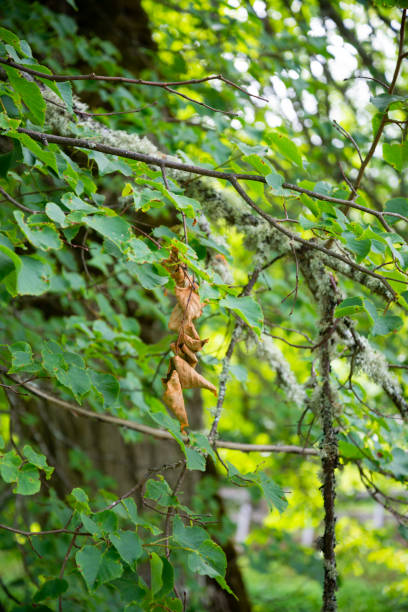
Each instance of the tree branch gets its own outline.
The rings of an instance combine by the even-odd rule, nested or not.
[[[0,367],[0,370],[9,378],[26,389],[33,395],[41,398],[51,403],[59,406],[71,412],[76,415],[89,418],[139,432],[143,434],[151,436],[157,439],[168,440],[174,440],[173,436],[167,431],[106,414],[96,413],[56,397],[44,391],[31,383],[19,381],[15,376],[6,373],[6,368]],[[214,443],[217,448],[221,448],[235,450],[245,452],[280,452],[303,455],[318,456],[318,451],[313,448],[305,448],[293,445],[251,444],[219,440]]]

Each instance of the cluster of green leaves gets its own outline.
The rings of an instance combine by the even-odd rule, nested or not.
[[[302,283],[294,305],[287,296],[296,284],[296,264],[286,260],[259,275],[260,299],[239,296],[252,268],[252,253],[242,248],[242,238],[227,223],[213,229],[221,234],[220,243],[205,235],[195,222],[203,207],[174,180],[139,163],[84,149],[73,152],[53,144],[35,142],[18,127],[46,131],[47,86],[67,110],[68,134],[92,136],[76,123],[70,84],[30,79],[7,65],[0,86],[0,129],[10,148],[0,155],[0,186],[25,206],[19,209],[6,199],[0,211],[0,298],[3,312],[1,366],[19,380],[45,380],[54,395],[95,411],[169,430],[191,472],[204,473],[207,455],[217,460],[204,435],[193,431],[187,445],[177,424],[160,403],[166,354],[173,337],[166,332],[174,285],[162,263],[174,246],[200,283],[200,294],[207,302],[203,335],[212,338],[201,360],[210,379],[219,372],[228,321],[237,315],[259,336],[263,330],[281,334],[287,342],[299,344],[298,330],[315,339],[318,313]],[[234,121],[156,88],[107,87],[93,82],[77,82],[76,91],[99,106],[91,110],[122,110],[151,105],[140,113],[99,118],[109,127],[141,135],[151,133],[162,148],[208,167],[263,174],[267,184],[247,183],[248,194],[267,212],[281,217],[285,206],[302,237],[336,238],[353,261],[384,274],[400,297],[400,307],[384,311],[384,304],[367,290],[346,279],[339,280],[347,298],[338,306],[336,317],[351,317],[392,364],[405,361],[405,345],[399,330],[404,329],[406,248],[404,224],[395,217],[384,216],[394,231],[389,232],[372,217],[352,210],[348,216],[337,205],[298,195],[282,186],[286,181],[328,196],[349,197],[338,163],[352,172],[358,167],[358,156],[350,139],[338,143],[338,133],[330,120],[338,84],[329,71],[334,55],[330,33],[310,35],[310,23],[321,16],[319,3],[274,3],[274,19],[262,20],[248,3],[179,0],[177,7],[148,0],[143,2],[157,45],[153,65],[140,76],[150,79],[178,80],[201,77],[216,72],[270,97],[277,78],[286,98],[273,117],[263,103],[251,104],[244,92],[226,87],[180,87],[180,91],[223,110],[243,109]],[[203,479],[192,508],[172,492],[171,482],[160,476],[146,480],[143,514],[130,497],[119,501],[115,483],[94,467],[87,454],[71,449],[69,464],[79,480],[68,497],[61,490],[58,461],[50,468],[40,444],[31,433],[40,426],[27,397],[21,397],[21,429],[16,433],[4,419],[0,475],[13,494],[4,513],[10,526],[21,502],[25,508],[17,527],[31,532],[66,528],[72,532],[30,537],[39,559],[22,536],[6,531],[3,564],[16,560],[16,540],[33,570],[34,581],[23,584],[20,568],[7,575],[7,581],[25,603],[14,609],[53,609],[61,596],[65,608],[148,610],[155,605],[181,611],[173,586],[187,584],[191,609],[202,610],[206,598],[200,576],[215,580],[228,593],[225,555],[221,547],[233,533],[231,525],[198,524],[196,516],[219,515],[214,500],[219,486]],[[266,610],[296,596],[306,610],[318,606],[318,553],[302,550],[282,531],[307,526],[306,507],[316,526],[321,518],[315,464],[306,465],[315,480],[309,481],[298,460],[223,453],[229,473],[226,485],[247,487],[254,504],[267,499],[269,509],[286,510],[270,555],[257,553],[258,537],[264,550],[271,544],[264,532],[254,534],[255,550],[243,554],[246,580],[258,608]],[[1,29],[0,56],[43,72],[78,72],[80,64],[105,74],[121,75],[120,54],[109,42],[80,36],[73,18],[21,0],[8,3],[7,17]],[[367,413],[365,402],[380,412],[391,402],[361,374],[353,377],[354,392],[346,386],[350,356],[342,345],[333,372],[342,405],[340,449],[345,469],[358,460],[365,469],[394,474],[394,484],[406,484],[408,469],[399,422]],[[285,396],[275,372],[239,345],[225,402],[221,432],[235,441],[300,443],[293,424],[299,420],[299,407]],[[406,164],[406,146],[389,127],[380,157],[372,160],[376,171],[355,202],[367,207],[378,198],[386,211],[408,217],[408,203],[404,189],[392,188]],[[371,103],[378,112],[356,128],[352,84],[344,85],[345,124],[362,149],[368,146],[385,112],[403,120],[407,102],[403,95],[388,96],[371,83]],[[286,344],[282,351],[301,383],[313,378],[315,355],[306,351],[301,358]],[[208,267],[209,255],[225,257],[235,274],[233,288]],[[353,591],[342,591],[348,607],[360,610],[364,581]],[[402,579],[403,572],[386,560],[379,562],[388,583]],[[366,16],[350,2],[340,15],[365,25]],[[285,589],[263,589],[266,574],[275,577],[280,568]],[[322,436],[316,419],[305,424],[305,444]],[[353,578],[355,551],[347,551],[342,565]],[[283,120],[285,104],[294,106],[296,121],[292,127]],[[311,69],[312,60],[324,66],[327,76],[317,80]],[[164,519],[169,510],[176,515],[170,533],[164,534]],[[61,578],[61,566],[77,529],[78,535]],[[127,430],[123,436],[136,447],[142,436]],[[372,551],[386,538],[392,547],[393,530],[371,543]],[[373,64],[383,69],[385,59],[373,49]],[[189,244],[184,243],[181,212],[186,216]],[[294,492],[287,501],[275,479]],[[314,108],[304,104],[304,91],[314,98]],[[357,485],[348,472],[341,486]],[[1,395],[2,408],[10,410],[6,394]],[[391,596],[384,599],[384,607],[400,600]],[[209,416],[214,404],[205,398]],[[305,390],[312,399],[313,383]],[[170,557],[164,552],[167,535]],[[374,578],[381,582],[381,568]]]
[[[184,454],[188,470],[204,471],[207,453],[217,460],[205,436],[193,432],[188,446],[181,436],[179,424],[168,415],[160,401],[161,383],[155,381],[160,357],[166,354],[171,339],[167,334],[157,343],[143,341],[141,324],[116,302],[115,283],[108,280],[116,275],[126,290],[126,299],[138,305],[139,316],[153,309],[165,327],[171,303],[163,294],[163,287],[175,287],[161,263],[175,246],[184,262],[208,288],[212,303],[241,317],[260,334],[264,317],[258,304],[250,297],[237,299],[238,291],[212,279],[205,266],[207,249],[229,255],[225,249],[193,227],[194,220],[200,212],[200,203],[184,195],[182,189],[171,178],[165,184],[161,174],[135,162],[116,159],[95,151],[82,150],[86,161],[77,162],[57,145],[42,146],[18,128],[24,126],[41,131],[45,123],[46,85],[54,92],[72,113],[72,91],[69,82],[56,84],[40,78],[38,83],[26,79],[17,69],[6,67],[6,78],[0,85],[2,108],[0,127],[13,149],[1,157],[1,181],[7,191],[35,194],[24,198],[28,205],[2,212],[2,228],[0,236],[0,288],[3,305],[43,296],[54,296],[67,311],[62,324],[57,320],[49,325],[31,309],[22,313],[25,322],[15,322],[6,336],[16,338],[2,355],[10,376],[33,379],[48,378],[60,395],[91,406],[97,413],[103,410],[125,418],[133,417],[168,429]],[[110,608],[120,606],[130,610],[151,609],[152,603],[181,611],[183,602],[174,597],[174,567],[164,555],[156,553],[158,544],[169,537],[169,550],[178,555],[187,572],[214,578],[221,587],[232,593],[225,580],[226,556],[203,527],[194,526],[193,512],[179,502],[162,476],[146,482],[143,499],[153,504],[158,512],[182,512],[185,519],[176,518],[171,533],[163,539],[162,528],[139,515],[133,498],[127,498],[103,510],[92,511],[88,494],[76,486],[63,503],[52,494],[42,502],[47,518],[42,524],[52,531],[68,524],[71,534],[52,534],[34,548],[39,554],[48,551],[36,570],[44,575],[37,589],[26,589],[26,596],[37,608],[61,597],[89,603],[84,585],[92,598]],[[49,480],[55,468],[49,467],[45,456],[27,444],[19,451],[11,432],[0,460],[0,474],[5,484],[14,484],[13,493],[26,496],[36,495],[41,489],[41,473]],[[132,217],[105,204],[100,188],[106,175],[113,175],[120,196],[133,200],[132,211],[167,216],[183,212],[187,218],[190,241],[188,245],[165,224],[154,229],[152,240],[137,236]],[[0,55],[50,75],[50,70],[36,60],[28,43],[6,28],[0,28]],[[281,512],[285,506],[282,490],[264,473],[244,476],[240,481],[257,485]],[[71,570],[59,575],[62,545],[69,546],[75,536],[77,550]],[[74,247],[89,251],[85,271]],[[89,281],[89,269],[100,274],[95,283]],[[97,313],[91,320],[86,315],[87,303]],[[108,287],[108,293],[97,291],[100,283]],[[52,183],[52,199],[44,196]],[[105,501],[116,499],[105,491]],[[57,564],[51,563],[51,550]],[[75,131],[75,118],[72,114],[72,126]]]

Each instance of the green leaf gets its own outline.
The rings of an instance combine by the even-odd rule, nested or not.
[[[99,233],[105,238],[111,241],[119,247],[131,239],[132,235],[130,224],[112,211],[104,208],[105,209],[101,209],[101,214],[84,218],[84,223]]]
[[[19,50],[19,46],[20,40],[18,36],[16,34],[9,30],[3,27],[0,27],[0,40],[1,40],[11,45],[18,50]]]
[[[227,564],[225,554],[221,547],[211,540],[207,539],[199,545],[195,552],[188,554],[188,566],[191,572],[201,575],[206,575],[213,578],[224,578]],[[223,587],[229,589],[224,581],[221,582]]]
[[[21,266],[17,275],[17,292],[21,295],[41,295],[49,290],[51,279],[53,275],[50,265],[46,260],[38,256],[21,256],[20,259]]]
[[[47,479],[49,479],[53,472],[55,468],[48,466],[47,460],[45,455],[38,453],[29,445],[25,445],[23,448],[23,454],[31,464],[45,472]]]
[[[372,97],[370,100],[373,105],[382,113],[386,111],[390,106],[392,104],[397,102],[400,103],[406,103],[407,98],[397,95],[393,94],[393,95],[383,93],[377,96]]]
[[[60,249],[63,245],[62,241],[60,240],[58,232],[53,224],[44,222],[35,222],[36,215],[31,216],[27,224],[25,220],[24,215],[21,211],[14,211],[14,216],[21,230],[32,245],[42,250],[47,251],[54,249]]]
[[[90,375],[92,383],[96,389],[103,397],[103,402],[104,406],[111,408],[116,404],[119,396],[120,387],[118,382],[115,377],[110,374],[101,373],[93,371],[90,371]]]
[[[383,159],[387,162],[392,166],[399,172],[408,165],[408,142],[404,142],[400,144],[395,143],[391,144],[385,143],[382,145],[383,149]]]
[[[219,305],[231,310],[240,317],[260,336],[263,328],[263,313],[261,308],[257,302],[250,296],[238,297],[227,295],[224,299],[219,302]]]
[[[124,160],[119,159],[115,156],[109,156],[97,151],[92,151],[86,150],[86,155],[87,153],[89,159],[93,159],[97,163],[99,172],[101,176],[115,172],[119,172],[127,176],[132,176],[132,170],[128,164]]]
[[[302,167],[302,158],[294,142],[282,133],[275,131],[265,135],[265,140],[273,147],[275,147],[284,158],[296,164],[297,166]]]
[[[86,512],[84,513],[90,512],[89,502],[89,498],[87,494],[82,488],[76,487],[71,492],[68,497],[68,499],[71,503],[74,509],[80,512]]]
[[[46,165],[50,167],[57,175],[58,172],[55,155],[49,148],[43,148],[34,140],[30,136],[26,134],[19,133],[15,133],[13,137],[19,140],[21,144],[30,150],[33,154],[36,157]]]
[[[174,202],[178,210],[183,211],[186,215],[190,217],[194,217],[201,213],[201,206],[199,202],[189,197],[183,195],[177,194],[171,192],[167,192],[168,197]]]
[[[162,597],[173,590],[174,586],[174,569],[168,560],[164,557],[160,557],[162,564],[162,574],[161,576],[162,586],[160,591],[156,593],[156,598]]]
[[[117,527],[118,519],[116,513],[112,510],[104,510],[94,515],[94,518],[98,525],[106,535],[110,536],[110,534],[117,531]]]
[[[339,440],[339,452],[342,459],[350,460],[363,459],[364,457],[364,453],[352,443],[346,440]]]
[[[173,523],[173,533],[174,541],[184,548],[193,550],[197,548],[205,541],[210,538],[207,531],[200,527],[194,526],[195,527],[184,526],[183,522],[180,517],[176,516]]]
[[[194,470],[205,471],[206,467],[206,460],[204,455],[196,449],[186,445],[184,445],[183,450],[185,454],[187,461],[187,468],[190,470]]]
[[[11,483],[16,481],[18,477],[19,469],[22,462],[21,458],[18,455],[15,450],[12,450],[2,456],[0,460],[0,473],[3,480],[7,483]]]
[[[84,529],[89,532],[93,535],[98,537],[102,537],[103,534],[102,531],[94,520],[84,513],[80,513],[81,520],[83,525]]]
[[[5,153],[0,154],[0,177],[6,178],[9,171],[11,169],[15,166],[17,161],[21,159],[22,153],[21,146],[19,142],[14,139],[10,139],[14,147],[9,151]]]
[[[132,262],[139,263],[144,263],[152,260],[152,256],[155,260],[157,255],[154,255],[145,242],[139,239],[133,238],[129,242],[129,249],[126,253],[128,257]]]
[[[17,481],[17,485],[13,491],[14,493],[22,495],[32,495],[36,493],[40,490],[41,484],[38,469],[32,464],[28,463],[21,466],[18,474]]]
[[[359,264],[369,253],[371,249],[371,240],[365,239],[360,240],[353,237],[354,236],[346,235],[346,242],[347,248],[356,254],[356,259]]]
[[[163,506],[167,506],[171,505],[172,499],[172,493],[170,488],[168,484],[164,478],[160,475],[155,479],[149,479],[146,484],[145,493],[146,497],[155,501]]]
[[[402,327],[403,323],[402,319],[400,317],[387,312],[386,314],[377,314],[377,308],[374,303],[366,299],[365,304],[366,309],[374,324],[373,328],[371,329],[371,333],[373,336],[382,335],[380,336],[387,335],[392,332],[396,331]]]
[[[35,602],[39,602],[49,598],[54,599],[58,597],[67,591],[68,587],[68,583],[65,579],[56,578],[47,581],[42,584],[40,588],[34,596],[33,601]]]
[[[281,513],[285,511],[287,507],[288,503],[284,492],[280,486],[275,483],[272,479],[263,472],[260,472],[254,475],[254,479],[257,483],[261,489],[267,502],[271,510],[274,507]]]
[[[51,341],[45,343],[41,352],[44,366],[60,383],[70,389],[79,403],[81,402],[81,398],[91,389],[91,381],[82,358],[77,354],[72,352],[66,351],[55,342]]]
[[[86,583],[88,590],[91,591],[94,585],[102,560],[102,553],[96,546],[86,545],[76,553],[76,563],[78,568]]]
[[[250,165],[260,174],[266,177],[268,175],[273,172],[273,168],[267,160],[260,156],[252,153],[252,154],[244,156],[242,160]]]
[[[335,312],[335,317],[340,318],[346,316],[351,316],[364,310],[364,303],[361,297],[351,297],[344,300],[336,307]]]
[[[48,217],[53,221],[62,227],[66,227],[65,213],[63,211],[58,205],[52,202],[48,202],[45,207],[45,211]]]
[[[61,198],[61,203],[67,208],[72,211],[82,211],[90,213],[94,213],[98,210],[95,207],[87,203],[80,198],[72,192],[66,192]]]
[[[133,531],[129,531],[119,530],[116,534],[112,534],[109,536],[112,543],[123,560],[130,565],[142,556],[143,552],[140,537]]]
[[[408,199],[403,197],[399,197],[388,200],[385,205],[385,212],[397,213],[408,218]],[[396,217],[391,216],[389,215],[385,215],[386,220],[389,225],[393,224],[400,220]]]
[[[269,174],[266,177],[266,181],[269,186],[274,190],[279,190],[281,189],[284,182],[284,177],[277,173],[274,172]]]
[[[68,112],[71,113],[73,112],[72,88],[71,83],[67,81],[65,82],[59,82],[55,83],[57,89],[60,95],[61,99],[65,102]]]
[[[23,370],[27,370],[33,363],[31,346],[27,343],[22,341],[13,344],[8,347],[12,357],[12,366],[9,370],[10,373],[14,373]]]
[[[394,474],[396,478],[404,481],[408,481],[408,452],[398,447],[392,450],[392,462],[386,466],[390,471]]]
[[[161,590],[163,585],[162,579],[163,563],[162,559],[153,551],[150,555],[150,565],[151,587],[153,597],[157,592]]]
[[[128,268],[129,272],[137,277],[140,283],[145,289],[150,290],[163,285],[169,281],[168,276],[162,276],[157,274],[153,266],[149,264],[138,265],[131,263]]]
[[[104,553],[100,563],[98,574],[97,576],[98,582],[102,583],[109,582],[118,578],[123,574],[123,566],[117,554],[114,550],[110,549]]]
[[[16,69],[9,67],[5,67],[6,73],[13,88],[19,95],[26,106],[30,117],[33,121],[35,123],[42,126],[44,122],[46,105],[39,87],[34,81],[29,81],[20,74]]]

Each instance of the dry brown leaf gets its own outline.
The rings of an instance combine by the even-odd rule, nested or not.
[[[181,343],[177,346],[176,342],[170,343],[170,348],[175,355],[179,355],[189,363],[192,367],[196,367],[198,360],[195,353],[188,348],[185,344]]]
[[[170,316],[169,323],[168,321],[168,326],[169,330],[176,332],[179,332],[182,325],[184,321],[184,313],[179,304],[176,304]]]
[[[201,340],[200,338],[191,337],[190,335],[183,330],[184,333],[183,333],[181,337],[181,341],[191,350],[195,352],[199,352],[208,341],[208,339]]]
[[[198,359],[195,353],[196,352],[191,351],[185,344],[182,344],[181,347],[182,355],[181,355],[194,369],[198,363]]]
[[[178,266],[177,268],[172,275],[172,276],[175,281],[177,286],[180,287],[184,287],[187,280],[186,275],[182,267]]]
[[[181,430],[182,432],[189,426],[182,391],[181,385],[177,371],[174,369],[169,379],[166,383],[166,387],[163,400],[166,405],[174,414],[181,424]],[[162,382],[166,382],[164,378]]]
[[[196,329],[195,328],[194,324],[190,321],[191,322],[185,322],[184,321],[183,326],[181,331],[184,336],[186,335],[190,337],[195,340],[200,340],[200,338]]]
[[[201,316],[202,312],[202,305],[198,293],[191,287],[176,287],[175,292],[177,300],[181,308],[185,314],[185,319],[189,321],[193,320]]]
[[[211,391],[216,397],[217,391],[216,387],[197,372],[183,359],[177,355],[171,359],[177,371],[182,388],[203,388]]]

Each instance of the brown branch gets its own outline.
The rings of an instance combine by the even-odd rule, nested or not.
[[[59,529],[48,530],[40,531],[33,531],[21,530],[4,524],[0,524],[0,528],[29,538],[33,536],[42,536],[60,534],[74,534],[84,536],[88,536],[93,535],[87,532],[79,532],[76,530],[71,530],[63,528]]]
[[[276,229],[291,239],[309,248],[313,248],[345,263],[353,268],[378,280],[383,283],[395,299],[397,295],[387,281],[387,277],[382,276],[327,248],[312,241],[308,241],[284,228],[280,223],[257,206],[240,186],[237,180],[248,180],[266,183],[265,177],[260,175],[221,172],[168,159],[161,158],[145,154],[133,152],[119,148],[92,142],[82,139],[54,135],[28,130],[24,128],[18,128],[18,132],[27,134],[35,140],[44,143],[44,141],[57,144],[77,147],[94,150],[109,154],[117,155],[121,157],[143,162],[154,166],[167,167],[199,175],[212,177],[229,181],[246,202]],[[364,207],[349,201],[320,194],[283,182],[284,187],[317,199],[350,206],[373,215],[379,219],[384,226],[385,222],[381,212]],[[395,282],[403,282],[390,278]]]
[[[85,112],[73,107],[73,112],[80,117],[88,117],[111,116],[130,114],[140,112],[145,109],[156,105],[159,103],[156,101],[138,108],[121,111],[104,112],[94,113]],[[68,111],[67,107],[48,98],[43,96],[44,100],[49,103],[53,104],[53,105],[63,109],[63,110]]]
[[[89,418],[139,432],[153,437],[157,439],[168,440],[174,440],[173,436],[167,431],[151,427],[143,424],[106,414],[96,413],[56,397],[29,383],[22,382],[12,375],[6,373],[6,370],[0,366],[0,370],[4,372],[9,378],[26,389],[32,394],[73,413],[73,414]],[[304,455],[318,455],[318,451],[312,448],[303,448],[298,446],[288,445],[249,444],[222,440],[218,440],[215,444],[217,448],[222,448],[246,452],[281,452]]]
[[[7,201],[14,205],[16,207],[22,210],[31,214],[37,214],[41,212],[41,211],[32,210],[19,202],[14,198],[10,195],[0,186],[0,193],[5,197]]]
[[[386,111],[383,116],[371,146],[360,167],[358,175],[354,184],[354,193],[358,190],[364,175],[365,170],[372,158],[379,142],[388,119],[388,112]],[[405,34],[405,28],[407,11],[405,8],[402,13],[401,26],[400,25],[398,55],[397,60],[392,80],[390,85],[388,88],[388,94],[391,95],[394,91],[396,83],[404,56],[403,50]],[[348,199],[351,200],[355,197],[352,191]]]
[[[93,73],[76,75],[48,74],[25,66],[17,63],[8,58],[0,58],[0,63],[20,71],[42,79],[56,82],[79,81],[98,81],[118,83],[124,83],[154,87],[158,87],[214,112],[218,112],[235,117],[237,113],[215,108],[176,90],[172,87],[192,85],[207,82],[214,80],[219,80],[240,91],[249,97],[253,97],[268,102],[267,99],[249,92],[240,86],[227,79],[220,74],[198,79],[193,79],[182,81],[172,81],[168,82],[158,81],[150,81],[126,77],[99,75]]]
[[[395,300],[397,296],[396,293],[389,284],[386,277],[380,275],[358,264],[342,255],[314,242],[301,238],[301,237],[280,225],[275,219],[265,212],[252,200],[241,186],[240,186],[236,177],[231,177],[229,180],[232,185],[245,201],[255,210],[271,225],[291,240],[299,243],[305,246],[305,247],[315,249],[343,262],[351,267],[377,279],[384,284]]]
[[[185,163],[172,159],[135,152],[97,142],[90,141],[86,139],[69,137],[30,130],[18,127],[17,131],[28,135],[35,140],[43,144],[44,142],[93,150],[100,152],[138,161],[154,166],[170,168],[197,175],[210,177],[231,182],[233,179],[259,182],[268,184],[264,175],[224,172]],[[303,188],[291,183],[283,182],[282,187],[300,194],[306,195],[314,199],[325,201],[342,206],[348,206],[377,218],[387,231],[390,230],[383,217],[384,213],[347,200],[319,193]],[[403,219],[408,223],[408,218]]]
[[[323,552],[324,562],[323,612],[335,612],[337,608],[336,592],[337,588],[337,577],[335,548],[336,544],[335,531],[336,520],[335,511],[336,484],[335,473],[339,461],[337,435],[334,426],[334,404],[330,381],[330,374],[331,370],[329,338],[322,344],[320,361],[322,381],[320,401],[320,414],[323,430],[323,438],[321,443],[322,471],[323,486],[322,491],[325,514],[324,521],[324,533],[321,547]],[[323,329],[327,326],[332,327],[336,299],[329,298],[321,324]]]

